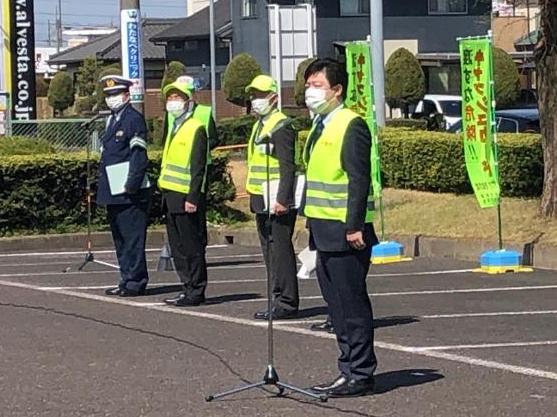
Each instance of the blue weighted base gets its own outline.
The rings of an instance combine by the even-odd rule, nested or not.
[[[371,263],[376,264],[382,264],[400,262],[405,261],[409,261],[412,259],[403,257],[404,251],[404,246],[398,242],[392,241],[387,242],[382,242],[372,247]]]
[[[518,252],[510,250],[503,250],[489,251],[483,253],[480,258],[480,269],[476,271],[491,274],[500,274],[510,272],[531,272],[532,269],[522,267],[522,255]]]

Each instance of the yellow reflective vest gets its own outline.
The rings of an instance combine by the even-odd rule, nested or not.
[[[341,155],[343,143],[350,123],[359,116],[350,109],[340,109],[326,125],[319,140],[313,146],[313,150],[309,149],[309,143],[307,143],[304,151],[304,161],[306,165],[306,197],[304,213],[306,217],[311,218],[329,220],[334,220],[346,223],[347,219],[348,195],[348,189],[349,179],[347,173],[342,166]],[[374,215],[374,206],[373,195],[370,189],[365,222],[369,223],[373,221]]]
[[[191,159],[194,140],[198,130],[204,128],[203,124],[197,119],[190,116],[178,129],[175,135],[171,134],[173,129],[169,129],[166,140],[162,158],[161,169],[158,184],[159,188],[163,190],[175,191],[184,194],[188,194],[190,190],[191,178]]]
[[[248,166],[248,172],[246,188],[247,192],[254,195],[263,195],[263,191],[262,184],[267,181],[267,157],[266,153],[267,145],[263,143],[257,144],[259,138],[269,139],[264,137],[269,133],[283,120],[288,117],[278,110],[269,115],[267,120],[263,123],[263,127],[259,129],[260,121],[256,122],[253,126],[248,146],[247,158]],[[278,159],[274,155],[269,155],[269,169],[270,173],[269,180],[280,180],[280,167]]]

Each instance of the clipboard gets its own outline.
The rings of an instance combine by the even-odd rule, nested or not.
[[[112,196],[120,195],[126,193],[125,186],[128,179],[129,170],[130,162],[122,162],[114,165],[106,166],[106,170],[110,191]],[[151,187],[151,184],[146,174],[140,188],[143,189]]]
[[[295,180],[294,193],[294,205],[290,208],[299,208],[301,203],[305,186],[305,175],[298,175]],[[271,180],[269,183],[270,196],[271,208],[271,215],[274,211],[273,208],[276,202],[280,180]],[[262,183],[264,205],[264,210],[267,211],[267,181]]]

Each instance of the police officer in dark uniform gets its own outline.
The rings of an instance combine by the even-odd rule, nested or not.
[[[123,297],[134,297],[144,294],[149,278],[146,264],[145,249],[150,192],[146,172],[148,164],[147,151],[147,129],[144,116],[131,106],[129,88],[133,82],[115,74],[100,79],[105,95],[105,101],[112,113],[107,121],[106,130],[102,140],[102,147],[96,203],[106,207],[121,274],[118,286],[107,290],[105,294]],[[123,191],[112,190],[107,171],[107,167],[128,162],[129,168]]]

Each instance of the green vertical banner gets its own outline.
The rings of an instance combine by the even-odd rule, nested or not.
[[[377,125],[375,116],[373,80],[372,75],[372,63],[369,43],[365,42],[351,42],[346,45],[346,56],[348,80],[348,86],[347,97],[345,101],[346,107],[354,111],[366,120],[370,130],[372,139],[372,183],[375,199],[380,199],[382,194],[381,171],[381,164]]]
[[[498,165],[495,138],[495,113],[493,81],[492,50],[491,37],[459,39],[461,65],[462,89],[462,131],[467,172],[475,194],[481,208],[488,208],[498,206],[500,199],[500,186],[498,176]]]

